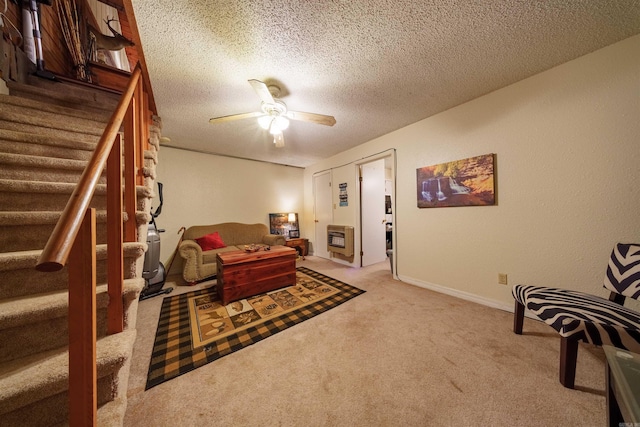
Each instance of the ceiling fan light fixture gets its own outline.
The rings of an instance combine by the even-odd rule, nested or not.
[[[269,115],[264,115],[257,118],[259,126],[263,129],[266,130],[270,129],[272,121],[273,121],[273,117]]]
[[[283,133],[281,132],[288,127],[288,120],[283,121],[277,120],[281,117],[275,117],[272,121],[270,126],[269,128],[269,132],[273,135],[275,135],[279,133]]]
[[[269,133],[275,136],[275,135],[283,133],[282,132],[275,120],[271,123],[271,125],[269,129]]]
[[[277,132],[279,133],[274,134],[274,143],[277,148],[281,148],[284,147],[284,140],[283,133],[281,132]]]
[[[285,117],[281,116],[278,116],[274,118],[274,121],[277,125],[280,130],[284,130],[288,128],[289,124],[289,120]]]

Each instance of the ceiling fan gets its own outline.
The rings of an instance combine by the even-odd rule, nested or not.
[[[333,116],[312,113],[292,111],[288,110],[285,103],[279,99],[281,91],[279,87],[275,85],[268,85],[258,80],[248,80],[262,101],[261,106],[261,111],[237,114],[213,118],[208,121],[213,124],[248,118],[257,117],[259,125],[264,129],[269,131],[274,138],[274,144],[278,147],[284,147],[283,131],[289,126],[289,119],[310,122],[328,126],[332,126],[337,122]]]

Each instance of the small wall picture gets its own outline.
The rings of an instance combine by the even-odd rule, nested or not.
[[[347,187],[347,183],[340,183],[339,186],[339,191],[340,189],[339,196],[339,206],[344,207],[348,206],[348,198]]]
[[[297,231],[299,234],[298,213],[269,213],[269,225],[271,234],[282,235],[289,239],[290,236],[290,231]]]
[[[494,160],[495,154],[488,154],[479,156],[425,167],[417,168],[417,204],[419,208],[466,206],[483,206],[495,204]]]

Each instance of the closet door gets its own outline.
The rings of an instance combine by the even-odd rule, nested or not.
[[[361,185],[360,189],[361,197],[361,220],[362,228],[361,233],[362,251],[361,266],[366,266],[385,261],[387,257],[386,252],[386,220],[385,197],[385,176],[384,159],[383,159],[361,165]]]
[[[313,255],[329,259],[331,254],[327,251],[327,226],[331,223],[333,216],[332,191],[331,185],[331,172],[327,172],[313,177],[315,207],[314,205],[315,239],[313,246]]]

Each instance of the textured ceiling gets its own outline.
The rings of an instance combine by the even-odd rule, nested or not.
[[[132,0],[159,115],[163,122],[163,135],[171,140],[166,145],[210,153],[304,167],[335,154],[595,50],[640,33],[640,0],[472,1],[404,1],[400,0],[324,1],[269,0],[257,1],[166,1]],[[331,127],[294,120],[284,134],[285,148],[276,148],[265,130],[260,129],[255,118],[213,125],[208,123],[209,118],[260,110],[260,100],[248,82],[249,78],[278,83],[283,92],[281,98],[291,110],[333,115],[338,123]]]

